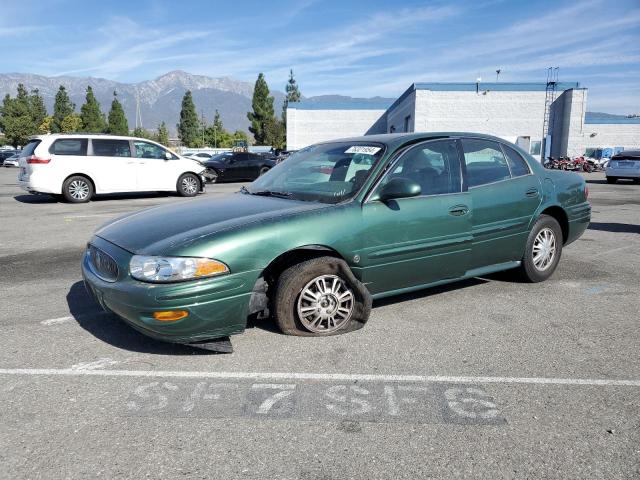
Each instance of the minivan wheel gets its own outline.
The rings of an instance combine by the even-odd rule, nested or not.
[[[348,266],[343,260],[328,256],[308,260],[289,267],[280,276],[277,282],[273,303],[275,319],[282,332],[289,335],[306,336],[326,336],[344,333],[361,328],[367,322],[371,308],[371,296],[365,287],[353,276]]]
[[[67,178],[63,184],[62,190],[62,194],[65,200],[71,203],[86,203],[93,197],[94,191],[92,183],[86,177],[77,175]]]
[[[520,270],[521,276],[527,281],[534,283],[544,281],[552,275],[556,268],[561,256],[563,241],[562,231],[560,225],[553,217],[546,215],[541,215],[536,222],[530,232],[527,241],[524,255],[522,259]]]
[[[197,195],[200,188],[200,181],[196,175],[191,173],[186,173],[181,176],[178,181],[177,186],[177,190],[180,195],[186,197],[192,197]]]

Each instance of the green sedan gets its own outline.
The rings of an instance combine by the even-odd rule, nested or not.
[[[270,315],[284,333],[293,335],[322,336],[352,331],[364,325],[370,314],[372,300],[513,268],[515,274],[533,283],[549,278],[558,265],[563,247],[580,237],[589,224],[591,211],[585,181],[576,173],[548,170],[515,145],[491,136],[466,133],[421,133],[369,136],[322,143],[302,149],[239,192],[220,198],[206,198],[143,210],[118,219],[100,228],[89,242],[81,267],[87,288],[100,305],[148,336],[165,341],[198,345],[244,331],[249,315]]]

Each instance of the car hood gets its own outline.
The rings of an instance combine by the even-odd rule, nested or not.
[[[265,197],[236,193],[224,197],[189,200],[144,210],[118,218],[100,227],[94,234],[135,254],[163,255],[220,232],[245,226],[259,222],[265,222],[280,218],[329,207],[331,205],[270,197]]]
[[[202,162],[204,166],[211,168],[211,167],[222,168],[226,167],[226,164],[222,162],[215,160],[207,160]]]

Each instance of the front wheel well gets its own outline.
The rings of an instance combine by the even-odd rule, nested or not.
[[[564,209],[558,206],[550,206],[540,213],[546,215],[553,217],[559,224],[561,228],[563,237],[563,244],[565,244],[568,238],[569,232],[569,222],[568,217]]]
[[[264,313],[269,311],[270,307],[270,301],[275,290],[276,283],[281,274],[290,267],[301,262],[324,256],[330,256],[344,260],[342,256],[336,251],[329,247],[321,245],[306,245],[285,252],[280,255],[271,261],[268,266],[264,269],[254,285],[249,305],[249,315],[260,312]]]
[[[325,256],[330,256],[345,260],[340,254],[332,248],[321,245],[307,245],[287,251],[275,258],[263,271],[261,277],[270,284],[273,284],[284,270],[298,263],[320,257]]]

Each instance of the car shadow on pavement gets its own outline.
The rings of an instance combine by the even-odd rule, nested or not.
[[[640,225],[635,224],[615,223],[605,223],[593,222],[589,224],[588,229],[591,230],[603,231],[615,233],[631,233],[640,234]]]
[[[66,297],[70,313],[81,327],[100,340],[118,348],[130,351],[162,355],[208,355],[217,353],[188,346],[158,341],[145,336],[129,326],[115,315],[104,311],[91,297],[86,290],[83,282],[79,281],[72,285]]]
[[[144,192],[142,193],[108,194],[94,196],[91,200],[91,202],[99,202],[113,200],[133,200],[138,199],[161,198],[172,196],[176,196],[176,194],[171,192]],[[55,197],[44,194],[40,195],[30,194],[22,194],[20,195],[15,195],[13,198],[20,203],[33,204],[58,203],[64,201],[61,199],[59,200]]]
[[[37,195],[24,194],[20,195],[17,195],[12,198],[21,203],[32,204],[58,203],[58,200],[54,197],[47,195]]]

